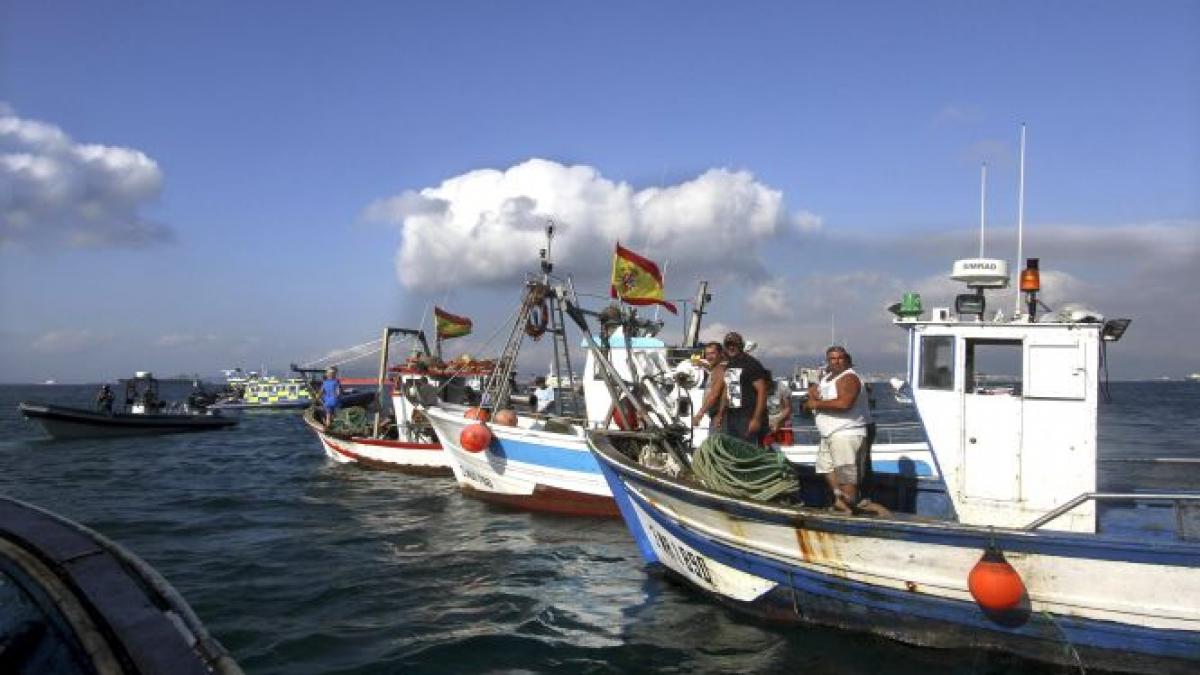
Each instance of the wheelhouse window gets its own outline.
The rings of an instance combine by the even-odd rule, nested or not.
[[[1021,340],[967,339],[965,345],[965,392],[971,394],[1020,396],[1022,392],[1022,353],[1023,345]]]
[[[923,389],[942,390],[952,390],[954,385],[954,377],[953,368],[954,364],[953,341],[953,336],[923,336],[921,342],[921,362],[919,382],[919,387]]]

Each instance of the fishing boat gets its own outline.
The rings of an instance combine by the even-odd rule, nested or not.
[[[908,335],[908,381],[949,501],[948,513],[899,512],[882,515],[843,515],[794,493],[769,501],[736,496],[696,478],[687,442],[655,410],[652,381],[642,380],[645,391],[628,390],[642,428],[638,431],[593,430],[587,438],[645,561],[740,610],[778,620],[834,626],[924,646],[1005,651],[1026,658],[1081,668],[1156,673],[1193,673],[1200,667],[1200,494],[1189,490],[1108,492],[1097,490],[1097,404],[1107,345],[1120,338],[1130,321],[1091,315],[1038,321],[1036,261],[1021,274],[1029,310],[1009,320],[985,318],[984,290],[1008,284],[1004,260],[973,260],[956,263],[954,276],[975,292],[958,296],[954,310],[935,307],[929,319],[910,313],[895,320]],[[1009,392],[976,391],[975,372],[996,360],[1013,363],[1021,385]],[[607,368],[612,386],[626,386]]]
[[[196,675],[239,675],[243,672],[226,650],[206,630],[182,596],[147,563],[93,530],[27,503],[0,496],[0,669],[7,673],[130,673]]]
[[[551,415],[517,415],[511,403],[516,361],[524,339],[551,335],[555,358],[550,369],[565,382],[574,380],[562,310],[563,304],[570,291],[564,280],[552,276],[553,265],[548,257],[554,229],[550,226],[547,230],[548,243],[541,253],[541,274],[528,277],[523,285],[521,305],[512,318],[508,338],[481,395],[482,407],[458,408],[442,405],[430,407],[425,411],[446,451],[455,477],[462,492],[487,501],[523,509],[581,516],[617,516],[616,506],[584,439],[585,423],[581,409],[568,407],[578,397],[555,397]]]
[[[111,407],[88,409],[34,402],[19,402],[18,409],[23,416],[40,424],[50,437],[57,439],[95,438],[210,431],[235,426],[239,421],[237,417],[226,416],[217,411],[195,407],[187,403],[168,403],[158,398],[157,382],[149,372],[138,372],[135,377],[125,380],[125,405],[117,405],[109,398]]]
[[[377,407],[372,421],[360,404],[342,408],[331,425],[327,426],[319,416],[319,406],[311,406],[302,418],[318,438],[327,457],[338,463],[356,463],[366,467],[422,475],[451,475],[446,454],[420,410],[420,401],[404,397],[405,385],[415,385],[417,380],[407,380],[388,366],[390,346],[394,337],[400,335],[415,338],[423,350],[421,356],[432,357],[423,330],[415,329],[386,327],[383,334],[377,390],[366,403],[389,400],[382,393],[390,387],[396,394],[392,397],[393,413],[389,417]],[[418,393],[408,386],[410,397]]]

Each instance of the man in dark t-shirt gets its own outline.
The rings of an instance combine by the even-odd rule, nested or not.
[[[769,375],[759,361],[744,351],[744,340],[737,332],[731,332],[726,335],[723,342],[727,358],[725,369],[726,390],[728,399],[725,421],[725,433],[759,445],[769,430],[766,409]]]

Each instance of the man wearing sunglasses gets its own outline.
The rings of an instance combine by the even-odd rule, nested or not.
[[[768,373],[759,361],[744,351],[745,342],[740,334],[732,331],[725,336],[723,343],[727,359],[725,365],[725,378],[727,397],[727,405],[725,415],[725,433],[753,443],[760,444],[768,431],[767,413]]]

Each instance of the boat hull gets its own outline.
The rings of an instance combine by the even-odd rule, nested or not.
[[[239,420],[234,417],[226,417],[219,414],[135,414],[117,413],[110,415],[93,411],[62,406],[28,403],[22,402],[18,407],[21,414],[41,425],[48,435],[56,439],[97,438],[209,431],[235,426]]]
[[[347,436],[326,431],[321,423],[316,420],[313,411],[308,411],[304,417],[305,422],[317,436],[327,457],[339,463],[354,463],[371,468],[417,475],[448,476],[452,474],[445,452],[440,444]]]
[[[0,573],[5,581],[0,586],[0,641],[5,647],[0,669],[6,672],[118,672],[241,675],[242,671],[228,653],[206,630],[178,592],[150,566],[120,546],[84,526],[12,498],[0,497]]]
[[[618,517],[619,512],[597,463],[581,434],[560,434],[530,428],[487,425],[493,436],[492,444],[482,452],[469,452],[460,445],[459,436],[464,427],[475,422],[456,411],[432,408],[427,414],[448,454],[452,470],[463,492],[485,501],[519,509],[575,516]]]
[[[632,463],[603,438],[593,436],[591,444],[628,526],[646,560],[737,609],[776,620],[819,624],[877,634],[922,646],[1002,650],[1028,658],[1067,665],[1149,672],[1194,672],[1200,660],[1200,612],[1193,599],[1200,596],[1200,547],[1190,544],[1108,540],[1092,535],[988,529],[912,518],[855,518],[799,507],[781,507],[730,498],[650,472]],[[994,540],[1024,581],[1026,593],[1017,608],[1003,613],[985,611],[973,601],[966,579],[987,545]]]

